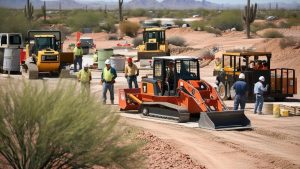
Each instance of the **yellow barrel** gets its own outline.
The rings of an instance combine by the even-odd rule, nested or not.
[[[278,104],[273,104],[273,116],[277,118],[280,117],[280,105]]]
[[[284,117],[288,117],[289,115],[289,111],[286,109],[280,109],[280,116]]]

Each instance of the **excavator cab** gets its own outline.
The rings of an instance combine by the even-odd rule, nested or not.
[[[243,110],[239,110],[237,111],[228,109],[219,96],[215,88],[205,81],[200,78],[199,61],[197,57],[185,56],[163,56],[161,57],[153,57],[154,64],[153,69],[153,78],[143,78],[138,89],[119,89],[119,104],[120,110],[137,110],[144,116],[148,116],[174,120],[178,122],[183,122],[194,121],[194,119],[199,119],[199,127],[207,129],[218,130],[226,130],[247,129],[251,128],[250,120],[245,115]]]

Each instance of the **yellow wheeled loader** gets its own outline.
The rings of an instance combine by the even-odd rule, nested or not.
[[[25,60],[22,65],[22,74],[26,77],[30,79],[38,79],[40,72],[46,72],[52,74],[60,74],[64,77],[70,77],[69,70],[66,69],[67,66],[73,63],[73,52],[62,52],[62,48],[61,33],[60,31],[52,31],[36,30],[28,31],[27,36],[26,52],[26,56]]]
[[[145,28],[143,32],[143,44],[139,45],[138,48],[138,59],[140,62],[142,66],[148,64],[144,64],[143,61],[147,61],[152,60],[152,57],[155,56],[170,56],[170,50],[168,44],[166,40],[166,36],[165,29],[159,28]]]

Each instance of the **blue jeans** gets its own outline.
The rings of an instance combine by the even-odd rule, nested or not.
[[[137,77],[136,75],[132,75],[134,76],[129,76],[127,77],[128,85],[131,90],[132,87],[132,82],[134,82],[135,88],[138,88]]]
[[[110,94],[110,99],[113,103],[114,99],[114,85],[113,83],[109,83],[103,82],[103,89],[102,94],[103,102],[106,102],[107,97],[106,96],[107,90],[109,90]]]
[[[241,110],[245,109],[246,101],[246,96],[244,95],[236,95],[234,99],[234,110],[238,110],[239,105],[240,105],[240,109],[243,109]]]
[[[79,65],[79,70],[83,69],[82,68],[82,56],[75,56],[74,63],[74,72],[77,72],[77,62]]]
[[[257,109],[258,109],[258,113],[261,114],[262,112],[263,105],[264,99],[263,95],[256,94],[256,99],[254,111],[255,115],[257,113]]]

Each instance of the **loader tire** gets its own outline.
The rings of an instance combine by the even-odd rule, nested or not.
[[[221,82],[219,84],[219,91],[218,89],[220,97],[222,100],[228,100],[229,98],[228,96],[229,92],[228,94],[229,90],[227,89],[227,85],[225,85],[223,84],[225,83]]]

